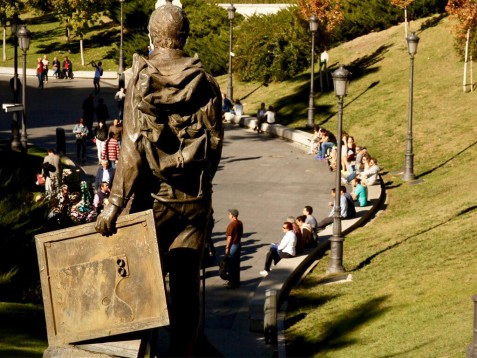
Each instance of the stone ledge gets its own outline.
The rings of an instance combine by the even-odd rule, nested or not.
[[[264,326],[264,315],[265,293],[267,289],[275,289],[277,292],[277,307],[280,307],[291,289],[301,278],[307,272],[307,268],[315,261],[323,257],[330,247],[329,239],[332,237],[332,225],[328,225],[324,230],[319,233],[319,244],[317,248],[308,251],[304,254],[293,258],[283,259],[274,268],[267,277],[262,280],[255,291],[254,295],[250,302],[249,309],[249,330],[255,332],[263,332]],[[370,205],[363,207],[356,207],[357,215],[354,219],[342,220],[342,235],[345,235],[366,223],[372,215],[376,213],[382,202],[384,202],[385,196],[384,184],[381,178],[380,185],[368,186],[368,197]]]

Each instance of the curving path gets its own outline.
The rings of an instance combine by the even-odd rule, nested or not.
[[[266,253],[270,243],[280,241],[282,234],[281,225],[289,215],[295,216],[300,215],[303,207],[310,204],[315,210],[315,217],[320,218],[329,214],[330,189],[334,186],[334,173],[330,173],[325,163],[312,159],[303,148],[265,134],[259,134],[227,123],[222,161],[214,181],[214,206],[216,222],[213,233],[213,238],[219,257],[224,253],[225,230],[228,223],[228,208],[237,208],[240,212],[239,218],[244,224],[243,250],[241,264],[241,288],[231,290],[222,286],[224,282],[218,276],[217,267],[207,268],[206,273],[205,334],[213,347],[205,347],[204,355],[221,355],[227,357],[259,357],[271,356],[273,347],[264,343],[263,335],[249,332],[249,304],[255,290],[262,279],[258,272],[263,268]],[[44,147],[55,147],[55,131],[57,127],[65,128],[67,135],[67,155],[75,159],[74,139],[71,131],[73,126],[81,115],[81,103],[92,90],[92,79],[50,80],[43,90],[37,89],[36,78],[29,77],[27,91],[27,118],[29,141]],[[102,96],[109,108],[112,118],[116,112],[114,98],[116,80],[102,80]],[[0,138],[10,138],[11,115],[1,112],[0,117]],[[11,102],[8,81],[11,76],[0,76],[0,102]],[[95,174],[97,167],[95,148],[91,146],[87,164],[82,168],[89,174]]]

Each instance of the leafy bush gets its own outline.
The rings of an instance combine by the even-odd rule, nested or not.
[[[238,29],[235,39],[235,74],[243,81],[258,81],[265,82],[286,80],[303,71],[309,64],[311,38],[309,32],[307,23],[296,16],[296,8],[290,8],[269,16],[255,15],[244,21]]]
[[[35,190],[35,173],[40,167],[41,157],[25,156],[19,153],[8,150],[0,150],[3,158],[0,173],[0,275],[3,279],[0,288],[0,300],[12,300],[17,301],[22,299],[26,296],[32,298],[30,292],[37,291],[39,278],[34,239],[34,235],[43,230],[46,217],[46,211],[43,203],[36,203],[29,193]],[[34,294],[35,300],[40,298],[38,294]]]
[[[226,73],[228,68],[229,27],[228,15],[226,10],[203,0],[183,0],[183,6],[191,25],[190,30],[190,35],[184,50],[190,55],[198,54],[206,70],[214,75],[221,75]],[[235,27],[239,25],[243,19],[241,15],[236,13],[235,18],[233,23]]]
[[[360,2],[356,2],[351,0],[343,0],[343,7],[345,14],[345,20],[337,29],[334,34],[333,39],[333,43],[345,42],[374,31],[381,31],[404,21],[404,11],[395,6],[391,5],[390,0],[372,0]],[[408,9],[408,21],[410,21],[444,11],[447,0],[414,0]]]

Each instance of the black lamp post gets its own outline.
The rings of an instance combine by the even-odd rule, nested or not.
[[[315,117],[314,94],[314,67],[315,59],[314,61],[315,45],[315,35],[318,29],[318,20],[315,14],[310,16],[309,21],[310,29],[312,37],[311,56],[311,69],[310,90],[309,99],[308,116],[307,127],[313,128],[315,123],[314,115]]]
[[[228,78],[227,95],[230,100],[233,101],[232,68],[232,59],[233,51],[232,53],[233,37],[233,22],[235,15],[236,8],[231,3],[230,5],[227,9],[228,13],[228,18],[230,27],[229,36],[229,51]]]
[[[350,72],[341,65],[332,75],[334,86],[334,90],[335,94],[338,98],[338,122],[337,145],[335,197],[334,211],[333,232],[331,240],[330,238],[331,246],[330,264],[326,272],[331,274],[344,272],[345,270],[342,263],[343,261],[343,242],[341,222],[341,208],[340,201],[341,195],[340,191],[341,183],[341,158],[342,134],[343,98],[347,96]]]
[[[124,72],[124,62],[123,41],[123,4],[125,0],[119,0],[120,4],[120,41],[119,62],[119,85],[118,83],[119,88],[121,88],[125,86]]]
[[[413,32],[406,38],[408,46],[408,52],[410,56],[410,78],[409,97],[408,120],[407,144],[406,148],[405,159],[405,167],[403,176],[403,180],[408,181],[415,179],[413,164],[414,153],[413,152],[412,121],[413,111],[413,84],[414,62],[414,56],[417,52],[417,48],[419,40],[419,37]]]
[[[13,36],[14,46],[14,74],[12,86],[13,92],[13,103],[18,103],[19,86],[18,79],[18,43],[17,32],[19,27],[18,20],[16,14],[11,21],[11,31]],[[20,136],[19,129],[18,112],[14,111],[12,115],[12,137],[11,148],[14,150],[21,150]]]
[[[21,136],[22,148],[25,152],[27,149],[27,136],[26,113],[26,53],[28,50],[30,45],[31,33],[26,27],[25,25],[22,25],[20,29],[18,30],[17,35],[20,43],[20,47],[23,53],[23,75],[22,98],[22,103],[23,107],[22,114],[22,134]]]

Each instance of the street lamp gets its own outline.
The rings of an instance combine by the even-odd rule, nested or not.
[[[11,31],[13,36],[14,46],[14,74],[13,81],[11,85],[13,92],[13,103],[18,103],[18,93],[19,89],[18,76],[18,43],[17,32],[19,27],[17,14],[15,14],[11,20]],[[18,116],[18,112],[14,111],[12,115],[12,137],[11,148],[14,150],[21,150]]]
[[[31,33],[26,27],[25,25],[22,25],[20,29],[17,33],[17,37],[19,38],[20,46],[23,53],[23,75],[22,98],[22,103],[23,107],[22,112],[22,134],[21,136],[22,148],[25,152],[27,149],[27,137],[26,114],[26,53],[28,50],[30,45]]]
[[[307,127],[313,128],[315,123],[314,117],[315,113],[314,98],[314,65],[315,59],[314,61],[315,45],[315,35],[318,29],[318,19],[315,14],[312,14],[309,19],[309,24],[312,37],[311,56],[311,69],[310,92],[309,99],[308,116]]]
[[[331,246],[330,263],[327,272],[331,274],[344,272],[345,270],[342,263],[343,261],[343,241],[341,223],[341,210],[340,199],[341,195],[340,191],[341,183],[341,167],[340,169],[342,150],[342,127],[343,101],[345,95],[347,96],[350,72],[341,65],[332,75],[335,95],[338,97],[338,125],[336,157],[336,174],[335,195],[333,233],[331,240],[330,238]]]
[[[123,4],[125,0],[119,0],[120,4],[120,41],[119,62],[119,89],[123,87],[124,87],[125,83],[124,74],[124,63],[123,42]]]
[[[414,180],[415,176],[413,166],[413,159],[414,155],[413,150],[412,124],[413,106],[413,84],[414,62],[414,56],[417,52],[417,48],[419,40],[419,37],[413,32],[406,38],[408,46],[408,52],[410,56],[410,79],[409,96],[408,119],[408,123],[407,144],[405,156],[405,167],[404,171],[403,180],[407,181]]]
[[[227,9],[228,13],[229,27],[230,25],[229,36],[229,49],[228,80],[227,95],[230,100],[233,101],[233,96],[232,73],[232,58],[233,54],[232,50],[233,40],[233,22],[235,15],[236,8],[231,3],[230,5]]]

